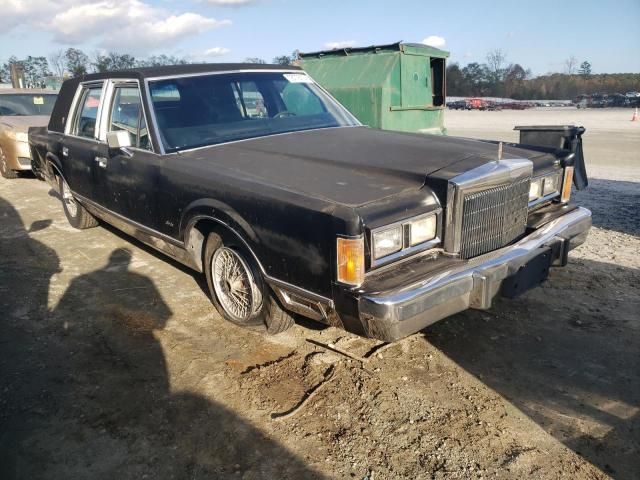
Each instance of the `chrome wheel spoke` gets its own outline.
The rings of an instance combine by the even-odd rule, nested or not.
[[[70,215],[74,218],[77,214],[78,207],[75,199],[73,196],[67,183],[63,179],[62,184],[62,198]]]
[[[246,321],[261,308],[262,298],[249,268],[240,255],[227,247],[222,247],[214,253],[211,267],[213,287],[219,302],[227,314],[239,322]]]

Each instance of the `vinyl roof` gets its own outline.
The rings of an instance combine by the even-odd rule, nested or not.
[[[145,78],[203,73],[216,72],[246,70],[299,70],[299,67],[287,65],[261,64],[253,63],[212,63],[208,64],[193,64],[138,68],[89,74],[82,77],[82,81],[93,80],[97,80],[107,78],[129,77],[138,78]]]

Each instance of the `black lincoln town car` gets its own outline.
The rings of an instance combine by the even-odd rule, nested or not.
[[[568,251],[584,242],[591,223],[590,211],[569,203],[573,173],[585,184],[580,156],[567,149],[382,131],[363,126],[307,74],[296,67],[236,64],[212,64],[149,68],[89,75],[64,82],[47,129],[32,129],[32,146],[50,181],[59,190],[65,213],[72,226],[86,229],[103,220],[198,271],[204,273],[216,308],[225,319],[241,325],[265,324],[274,334],[291,326],[294,313],[365,336],[392,342],[466,308],[488,309],[497,294],[513,296],[544,281],[551,266],[566,265]]]

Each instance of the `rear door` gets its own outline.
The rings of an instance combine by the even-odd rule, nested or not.
[[[97,186],[93,167],[96,157],[101,155],[104,149],[98,138],[99,124],[102,100],[104,93],[104,81],[81,84],[77,93],[70,121],[66,127],[65,135],[62,142],[62,156],[61,161],[65,178],[72,190],[76,193],[97,203],[102,203],[102,192]]]

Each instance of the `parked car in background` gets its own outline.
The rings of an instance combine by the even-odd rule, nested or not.
[[[16,178],[19,171],[27,171],[32,169],[32,160],[28,140],[28,127],[46,126],[48,122],[58,93],[49,90],[29,89],[0,89],[0,174],[6,178]]]
[[[458,101],[453,101],[447,102],[447,106],[449,109],[456,110],[464,110],[468,109],[466,100],[456,100]]]
[[[569,202],[572,179],[586,185],[582,158],[563,139],[556,128],[520,127],[528,146],[433,135],[392,132],[365,127],[300,68],[250,64],[213,64],[150,68],[89,75],[64,82],[47,129],[32,128],[32,146],[45,161],[47,177],[59,192],[69,224],[79,229],[94,227],[100,218],[205,275],[212,300],[222,317],[241,326],[265,323],[271,333],[291,327],[294,313],[359,334],[387,341],[396,340],[466,308],[488,309],[499,292],[512,297],[543,282],[552,266],[565,266],[569,250],[583,243],[591,224],[591,212]]]

